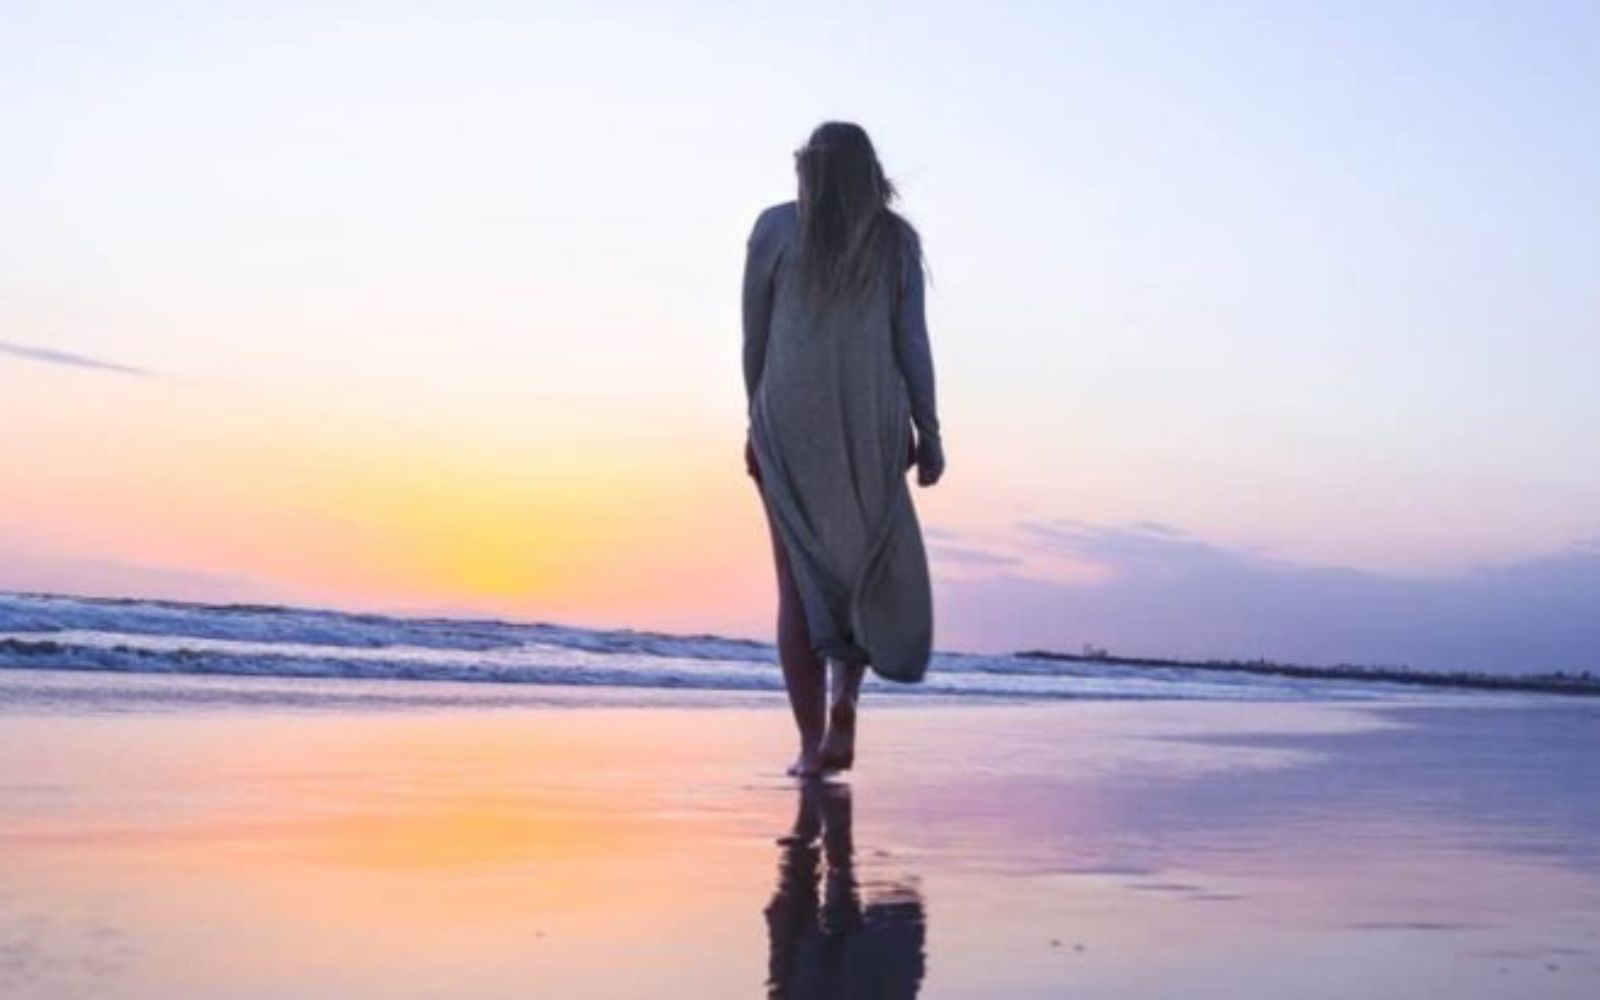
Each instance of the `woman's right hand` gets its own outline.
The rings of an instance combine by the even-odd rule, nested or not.
[[[941,438],[937,435],[919,435],[916,448],[916,462],[918,469],[917,481],[920,486],[931,486],[937,483],[942,476],[945,468],[945,460]]]

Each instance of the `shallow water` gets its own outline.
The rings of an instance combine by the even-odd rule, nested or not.
[[[1590,997],[1600,982],[1600,711],[1586,701],[1531,697],[1390,704],[1110,702],[986,705],[896,700],[867,704],[858,773],[807,793],[776,773],[790,748],[786,710],[770,695],[721,693],[382,683],[395,700],[385,704],[356,681],[161,677],[3,671],[0,682],[0,996],[665,996],[836,995],[850,985],[883,996],[1351,997]]]

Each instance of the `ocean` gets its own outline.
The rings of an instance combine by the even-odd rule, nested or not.
[[[207,605],[156,600],[89,598],[0,593],[0,669],[59,670],[236,677],[454,682],[646,691],[781,692],[782,678],[771,643],[710,635],[677,635],[629,629],[592,629],[551,623],[384,615],[260,605]],[[1403,685],[1359,680],[1292,678],[1171,666],[1051,661],[1015,656],[943,652],[936,654],[925,683],[901,685],[869,676],[866,689],[898,698],[985,700],[1139,699],[1257,701],[1338,701],[1405,698],[1412,690]],[[383,685],[368,683],[362,689],[381,693]]]

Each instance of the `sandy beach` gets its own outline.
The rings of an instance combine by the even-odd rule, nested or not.
[[[650,996],[1590,997],[1600,977],[1600,707],[1583,699],[1479,697],[1388,705],[1125,702],[867,705],[860,768],[846,779],[806,788],[780,776],[790,738],[782,704],[773,695],[503,688],[499,685],[142,676],[15,670],[0,672],[0,987],[5,997]]]

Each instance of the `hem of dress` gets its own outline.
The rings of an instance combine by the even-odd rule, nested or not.
[[[828,638],[814,644],[813,649],[820,658],[833,659],[861,667],[869,666],[871,662],[870,654],[860,646],[846,639]]]

